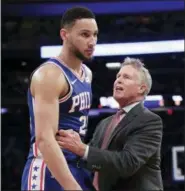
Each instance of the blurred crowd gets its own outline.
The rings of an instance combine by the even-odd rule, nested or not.
[[[182,33],[184,25],[183,12],[167,13],[144,14],[136,15],[125,15],[121,14],[111,15],[97,15],[97,21],[99,25],[99,30],[101,31],[98,38],[99,38],[98,42],[101,43],[113,42],[126,41],[138,41],[161,40],[185,36]],[[2,49],[20,49],[37,48],[43,45],[58,45],[60,42],[59,34],[60,24],[61,17],[39,17],[36,19],[32,17],[22,17],[2,18]]]

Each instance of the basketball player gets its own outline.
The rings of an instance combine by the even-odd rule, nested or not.
[[[61,24],[60,36],[63,41],[63,47],[61,53],[56,57],[48,60],[34,71],[32,75],[28,92],[28,102],[30,118],[31,144],[28,159],[23,172],[22,181],[22,190],[55,190],[59,191],[64,190],[90,190],[91,182],[85,169],[78,168],[77,163],[77,155],[65,150],[61,150],[55,139],[56,133],[62,128],[66,130],[71,129],[79,133],[82,139],[86,131],[88,116],[88,112],[91,105],[91,85],[92,75],[90,70],[81,61],[92,59],[94,48],[97,42],[97,38],[98,28],[96,23],[94,14],[88,9],[81,7],[76,7],[67,10],[63,16]]]

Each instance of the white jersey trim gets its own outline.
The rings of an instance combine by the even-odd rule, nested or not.
[[[44,190],[45,188],[45,177],[46,165],[43,159],[38,158],[34,158],[31,163],[29,171],[28,182],[28,190]]]
[[[81,64],[81,68],[82,72],[83,72],[81,77],[80,77],[74,73],[74,71],[69,67],[68,66],[68,65],[63,62],[63,61],[56,57],[53,57],[53,59],[55,59],[61,63],[59,64],[61,64],[70,70],[74,75],[77,79],[83,83],[85,81],[85,77],[86,77],[84,69],[83,64]]]
[[[68,77],[63,69],[58,65],[54,62],[52,61],[48,61],[47,63],[49,64],[50,63],[55,65],[56,66],[61,69],[66,78],[69,85],[70,91],[69,89],[69,93],[68,93],[63,97],[59,99],[59,103],[65,102],[66,101],[70,98],[72,94],[73,88],[69,79],[68,78]]]
[[[71,97],[73,88],[70,81],[67,76],[63,69],[57,64],[55,62],[51,61],[48,61],[44,63],[39,66],[32,72],[31,77],[32,79],[33,74],[41,67],[47,64],[53,64],[59,68],[59,70],[60,68],[63,74],[64,74],[66,78],[68,83],[69,83],[69,89],[70,87],[69,93],[64,96],[65,97],[59,98],[59,103],[65,102],[66,101]]]

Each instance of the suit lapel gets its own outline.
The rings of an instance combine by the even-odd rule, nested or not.
[[[143,110],[143,108],[144,108],[142,103],[141,103],[137,105],[128,112],[128,114],[126,114],[126,115],[119,123],[115,128],[111,136],[110,137],[109,141],[108,139],[107,148],[108,146],[111,142],[112,140],[120,131],[121,130],[126,126],[132,121],[133,121],[138,114],[140,114],[141,110]]]

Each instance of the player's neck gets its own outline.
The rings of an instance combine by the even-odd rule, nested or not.
[[[82,61],[78,59],[67,51],[63,50],[62,51],[59,55],[58,57],[64,62],[64,65],[65,63],[68,67],[77,72],[80,72],[81,71],[81,67]]]

